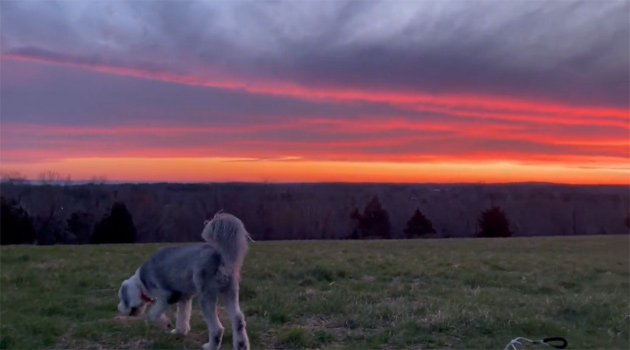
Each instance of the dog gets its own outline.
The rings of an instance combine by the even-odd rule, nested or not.
[[[193,295],[197,295],[209,332],[209,341],[203,345],[203,350],[214,350],[220,348],[223,336],[224,329],[217,316],[217,300],[221,300],[226,308],[230,318],[233,332],[233,349],[250,350],[245,319],[239,304],[239,291],[240,271],[249,247],[250,236],[241,220],[231,214],[219,212],[210,220],[205,220],[202,237],[207,243],[178,247],[164,248],[153,255],[128,279],[122,282],[118,293],[119,299],[118,310],[122,315],[137,316],[143,313],[148,305],[153,304],[147,314],[148,319],[170,328],[168,318],[165,313],[169,305],[177,303],[176,326],[171,332],[175,334],[186,335],[190,330],[190,320]]]

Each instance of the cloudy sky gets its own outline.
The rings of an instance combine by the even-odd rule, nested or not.
[[[543,181],[570,183],[630,183],[630,1],[589,1],[315,1],[271,2],[115,1],[4,1],[0,2],[1,45],[0,78],[0,159],[3,172],[18,172],[32,179],[46,171],[55,171],[79,180],[102,176],[112,181],[223,181],[484,182]]]

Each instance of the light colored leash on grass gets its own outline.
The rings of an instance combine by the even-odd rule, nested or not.
[[[528,344],[537,344],[535,345],[543,344],[558,349],[564,349],[567,347],[568,343],[566,339],[562,337],[549,337],[539,340],[534,340],[523,337],[518,337],[513,339],[505,346],[504,350],[519,350],[523,348]]]

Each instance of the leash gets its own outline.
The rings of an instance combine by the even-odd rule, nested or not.
[[[562,337],[549,337],[539,340],[534,340],[523,337],[518,337],[513,339],[505,346],[504,350],[519,350],[523,348],[528,344],[534,344],[538,345],[543,344],[558,349],[564,349],[569,345],[566,339]]]

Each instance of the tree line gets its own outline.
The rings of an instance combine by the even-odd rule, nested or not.
[[[124,203],[116,202],[112,204],[110,212],[94,224],[91,215],[85,212],[75,212],[61,225],[43,221],[37,231],[33,219],[29,214],[17,201],[0,197],[1,206],[0,213],[0,244],[4,245],[13,244],[36,244],[45,245],[62,243],[63,244],[77,244],[126,243],[136,243],[136,228],[132,217]]]
[[[0,182],[2,206],[0,235],[3,243],[18,242],[45,244],[70,243],[74,244],[132,242],[198,241],[204,221],[220,210],[232,213],[242,219],[255,240],[412,238],[491,237],[627,233],[630,228],[630,201],[625,187],[533,185],[375,185],[329,184],[124,184],[37,184]]]
[[[388,213],[382,206],[378,198],[375,195],[367,204],[361,214],[358,209],[353,210],[350,215],[355,224],[355,226],[350,236],[351,239],[367,239],[371,238],[388,239],[392,239],[390,222]],[[478,228],[475,237],[508,237],[512,236],[512,232],[510,228],[510,223],[503,210],[499,206],[494,206],[480,213],[478,220]],[[417,208],[407,222],[404,231],[404,238],[434,238],[438,237],[431,221]]]
[[[0,225],[0,244],[4,245],[13,244],[51,244],[60,243],[73,244],[132,243],[136,242],[137,230],[131,214],[124,202],[114,202],[107,213],[94,224],[92,215],[87,212],[73,212],[64,224],[55,226],[45,220],[37,231],[32,216],[15,200],[0,197],[1,204]],[[356,208],[349,214],[355,225],[353,229],[344,239],[392,239],[389,213],[384,209],[378,197],[374,196],[366,205],[362,213]],[[512,235],[509,221],[501,208],[495,206],[482,212],[479,217],[477,237],[508,237]],[[432,238],[437,237],[432,222],[417,208],[407,223],[404,232],[404,238]]]

